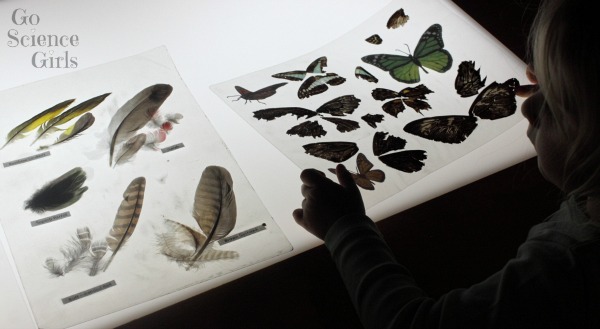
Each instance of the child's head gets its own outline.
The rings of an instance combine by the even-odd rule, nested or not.
[[[537,135],[532,141],[536,147],[540,168],[547,178],[564,191],[582,196],[600,194],[600,38],[596,22],[599,18],[590,7],[590,2],[583,0],[544,0],[533,24],[530,36],[530,61],[540,90],[524,104],[523,111],[534,127],[530,127],[529,135]],[[545,150],[538,149],[539,142],[546,142]],[[553,151],[552,143],[556,144]]]

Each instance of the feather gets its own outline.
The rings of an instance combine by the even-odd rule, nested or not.
[[[74,118],[79,116],[93,109],[97,106],[104,101],[104,99],[112,93],[106,93],[87,100],[69,109],[57,116],[42,124],[39,130],[35,139],[31,144],[35,143],[37,140],[47,133],[54,131],[56,127],[68,122]]]
[[[63,268],[59,261],[54,258],[50,257],[48,257],[45,261],[44,266],[52,275],[58,277],[58,276],[62,276],[64,275]]]
[[[135,229],[140,216],[143,203],[146,181],[145,177],[138,177],[131,181],[131,182],[123,194],[123,199],[119,207],[112,227],[106,239],[109,248],[113,253],[107,262],[103,267],[103,271],[105,271],[112,261],[118,252],[129,239]]]
[[[25,134],[35,129],[41,125],[45,122],[55,117],[60,113],[73,102],[75,101],[75,99],[71,99],[55,105],[52,107],[38,114],[14,128],[8,133],[6,139],[6,143],[1,147],[3,148],[12,141],[22,138],[26,135]]]
[[[50,144],[51,145],[39,146],[38,150],[46,149],[57,144],[65,142],[75,138],[78,136],[84,131],[93,125],[95,121],[95,117],[90,113],[86,113],[80,117],[74,124],[69,127],[62,133],[59,136],[54,143]]]
[[[113,160],[113,155],[116,144],[127,140],[134,135],[136,131],[145,126],[152,118],[159,108],[172,92],[173,88],[167,84],[157,84],[148,87],[139,92],[118,109],[111,119],[108,129],[110,138],[109,165],[112,166]]]
[[[57,178],[47,183],[33,194],[25,203],[25,209],[30,209],[37,213],[42,213],[46,211],[62,209],[78,201],[88,188],[87,186],[82,186],[87,178],[85,173],[80,167],[76,167]]]
[[[190,261],[196,250],[200,249],[204,245],[206,238],[203,234],[186,225],[180,223],[169,219],[165,219],[165,224],[169,231],[157,235],[160,252],[169,259],[175,261],[180,264],[185,264],[189,267],[193,264]]]
[[[65,262],[62,268],[62,273],[65,274],[71,271],[79,266],[83,263],[86,256],[86,252],[89,250],[91,243],[91,233],[88,227],[77,228],[77,238],[72,238],[68,245],[63,248],[61,248],[61,252],[64,256]]]
[[[104,240],[99,240],[92,243],[90,251],[92,262],[89,273],[90,276],[96,276],[97,272],[100,267],[100,262],[106,253],[108,248],[108,243]]]
[[[193,216],[199,225],[202,232],[206,235],[206,239],[202,245],[196,249],[190,260],[190,263],[197,261],[200,257],[202,253],[210,243],[224,237],[232,231],[235,225],[237,214],[235,195],[233,189],[233,183],[231,175],[225,168],[217,166],[207,166],[203,172],[196,190],[194,203]]]
[[[146,143],[147,135],[143,133],[139,133],[141,134],[136,135],[123,144],[116,156],[114,166],[125,163],[133,157]]]

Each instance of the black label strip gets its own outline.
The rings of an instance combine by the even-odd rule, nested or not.
[[[264,223],[258,226],[238,233],[218,240],[219,245],[224,245],[231,242],[235,241],[253,234],[257,233],[261,231],[266,230],[266,224]]]
[[[116,286],[116,282],[113,280],[92,288],[75,294],[61,299],[64,305],[65,304],[66,304],[77,300],[91,295],[111,287]]]
[[[164,153],[170,152],[184,147],[184,145],[183,143],[179,143],[171,146],[166,147],[161,149],[161,152]]]
[[[71,215],[69,211],[47,217],[33,221],[31,221],[31,226],[33,227],[48,223],[62,219],[72,216]]]
[[[39,159],[45,157],[50,156],[50,151],[44,151],[46,152],[39,153],[35,155],[7,162],[3,163],[3,167],[5,168],[16,165]]]

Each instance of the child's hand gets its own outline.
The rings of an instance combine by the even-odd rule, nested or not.
[[[522,97],[528,97],[532,95],[538,90],[537,82],[537,78],[533,69],[532,65],[528,65],[526,71],[526,75],[531,84],[523,85],[518,86],[516,90],[516,95]]]
[[[300,176],[303,183],[301,187],[301,192],[304,197],[301,209],[297,209],[293,211],[293,216],[297,223],[319,239],[324,240],[326,234],[335,221],[344,216],[350,214],[365,214],[365,209],[360,192],[351,175],[343,165],[339,164],[336,168],[337,177],[340,184],[338,184],[327,178],[324,173],[314,169],[309,169],[303,170]]]

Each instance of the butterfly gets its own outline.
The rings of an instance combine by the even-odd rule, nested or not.
[[[370,73],[360,66],[357,66],[355,70],[355,77],[363,79],[369,82],[377,83],[378,81],[378,79]]]
[[[377,34],[375,34],[365,39],[365,41],[369,42],[369,43],[378,45],[382,43],[383,41],[381,37]]]
[[[462,97],[467,97],[472,96],[477,94],[479,89],[485,85],[486,77],[481,81],[480,69],[475,70],[475,65],[474,61],[464,61],[460,63],[455,81],[455,88],[458,94]]]
[[[344,161],[350,158],[358,152],[358,147],[356,143],[350,142],[336,141],[334,142],[326,142],[314,143],[303,145],[305,152],[313,156],[325,159],[331,161],[339,163]]]
[[[240,86],[235,86],[235,89],[241,94],[227,97],[238,97],[234,102],[244,98],[245,103],[255,100],[262,104],[266,104],[259,101],[272,96],[276,93],[277,89],[287,84],[287,82],[283,82],[266,87],[253,92],[246,89]]]
[[[455,144],[463,142],[473,131],[477,126],[477,118],[473,116],[455,115],[449,115],[447,116],[441,116],[424,118],[413,121],[405,125],[404,131],[420,137],[439,142]]]
[[[324,73],[326,72],[322,69],[327,66],[327,57],[323,56],[318,58],[309,64],[306,70],[297,70],[279,73],[273,74],[272,77],[290,80],[293,81],[301,81],[305,78],[307,73]]]
[[[404,25],[409,19],[409,16],[406,15],[402,7],[400,9],[393,13],[389,19],[386,25],[388,29],[394,29]]]
[[[405,83],[416,83],[420,81],[419,67],[427,74],[426,68],[442,73],[448,71],[452,65],[453,60],[450,54],[447,50],[443,49],[444,45],[442,38],[442,27],[438,24],[434,24],[425,31],[418,42],[413,54],[407,56],[387,54],[377,54],[364,56],[362,59],[365,63],[371,64],[389,73],[397,81]]]
[[[335,86],[344,83],[346,79],[334,73],[327,73],[326,75],[322,75],[312,76],[305,80],[299,88],[298,93],[298,98],[300,99],[307,98],[314,95],[322,93],[329,89],[327,85]]]
[[[373,170],[372,169],[374,165],[369,161],[363,153],[358,153],[356,161],[357,161],[357,173],[350,172],[356,184],[360,187],[367,190],[374,190],[374,182],[383,182],[385,179],[385,173],[381,170],[377,169]],[[327,169],[332,173],[336,174],[336,170],[332,168]]]
[[[335,117],[343,116],[353,113],[355,109],[359,106],[360,100],[353,95],[343,95],[335,98],[323,104],[315,111],[299,107],[293,107],[271,108],[255,111],[253,116],[258,119],[264,119],[268,121],[290,114],[295,116],[299,119],[303,117],[309,118],[317,116],[335,124],[338,131],[343,132],[351,131],[359,128],[359,124],[354,121]],[[291,135],[297,135],[301,137],[311,136],[316,137],[324,136],[326,132],[320,124],[316,121],[307,121],[289,129],[287,133]],[[325,117],[324,115],[329,115],[334,117]]]
[[[398,113],[403,112],[406,105],[414,109],[417,113],[421,113],[421,110],[427,110],[431,108],[429,104],[426,101],[426,95],[433,92],[422,84],[420,84],[414,88],[410,87],[405,88],[398,92],[383,88],[377,88],[372,91],[372,97],[376,100],[385,100],[393,98],[398,98],[391,101],[386,102],[382,107],[385,112],[397,118]]]

